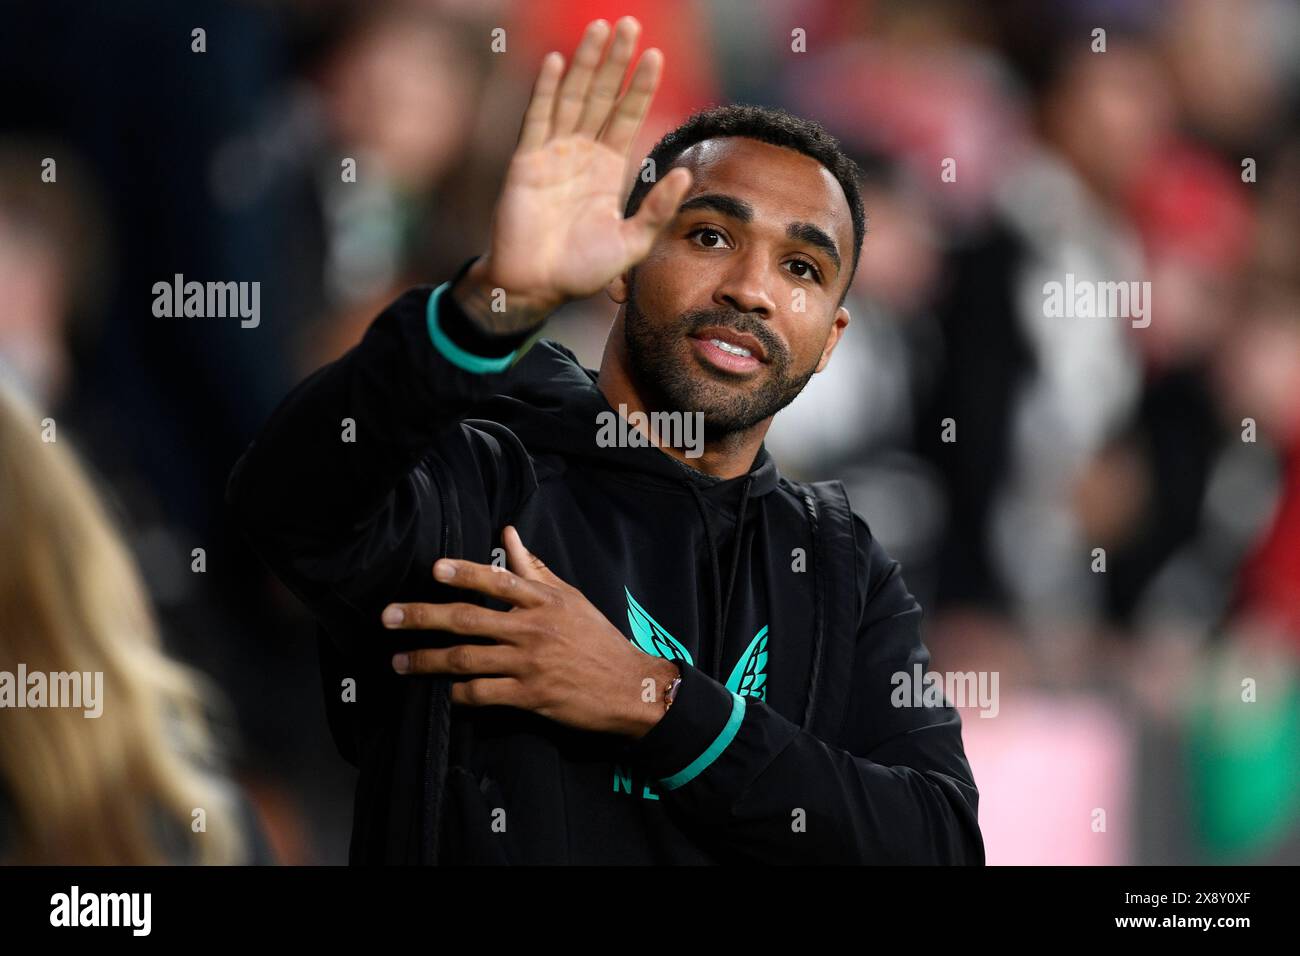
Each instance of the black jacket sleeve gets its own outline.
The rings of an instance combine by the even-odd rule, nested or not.
[[[683,681],[668,713],[629,749],[629,757],[660,782],[661,797],[742,859],[772,863],[984,864],[984,846],[977,819],[978,793],[961,742],[961,718],[945,699],[942,707],[897,707],[894,674],[928,666],[930,657],[920,638],[921,608],[904,585],[897,563],[891,560],[857,517],[860,536],[859,575],[867,596],[856,639],[851,699],[838,747],[818,738],[761,701],[740,697],[695,667],[682,663]]]
[[[227,488],[227,505],[256,552],[341,642],[376,625],[383,606],[399,597],[398,585],[410,575],[429,577],[442,540],[443,514],[434,471],[434,462],[445,462],[461,502],[476,495],[491,514],[504,514],[526,491],[531,471],[518,444],[461,423],[476,403],[503,389],[510,371],[468,371],[447,358],[431,339],[428,312],[433,288],[426,286],[407,291],[380,314],[357,346],[301,383],[282,403],[233,469]],[[454,339],[505,355],[520,339],[467,336],[468,321],[448,294],[439,297],[440,326]]]

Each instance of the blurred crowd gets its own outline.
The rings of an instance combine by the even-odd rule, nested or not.
[[[767,445],[793,478],[840,478],[927,611],[926,640],[939,670],[1000,673],[998,716],[963,713],[990,863],[1300,862],[1300,8],[1290,0],[1010,0],[992,4],[947,0],[481,0],[16,3],[0,36],[0,387],[19,394],[75,448],[139,568],[166,652],[200,674],[232,716],[221,735],[235,781],[281,863],[345,861],[354,773],[335,753],[326,724],[313,623],[227,527],[222,498],[229,468],[278,400],[305,374],[349,348],[380,308],[409,285],[440,282],[485,245],[491,207],[542,54],[571,50],[588,19],[634,14],[666,60],[664,83],[639,139],[640,154],[695,109],[722,102],[763,102],[823,122],[863,168],[868,228],[845,337],[829,366],[777,420]],[[155,318],[152,285],[185,279],[261,282],[262,323],[254,330],[222,318]],[[1044,283],[1083,280],[1151,282],[1150,322],[1048,315]],[[562,309],[548,331],[594,368],[615,307],[602,297]],[[0,771],[11,776],[47,750],[9,746]],[[0,621],[0,671],[16,666],[13,619]]]

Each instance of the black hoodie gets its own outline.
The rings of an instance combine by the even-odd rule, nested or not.
[[[509,370],[468,371],[461,351],[433,345],[436,329],[466,322],[452,300],[425,287],[409,291],[381,314],[355,349],[307,379],[286,399],[232,472],[228,501],[254,548],[321,621],[324,684],[331,725],[342,752],[358,766],[352,863],[984,863],[975,784],[962,747],[960,717],[951,706],[894,706],[900,672],[911,677],[930,660],[920,637],[921,610],[890,560],[835,484],[801,485],[782,478],[764,447],[746,475],[725,481],[702,474],[654,447],[601,447],[597,425],[612,411],[588,370],[563,346],[541,339]],[[379,613],[389,602],[476,600],[432,580],[431,564],[444,553],[486,563],[501,556],[501,529],[509,523],[557,576],[574,585],[643,651],[676,659],[684,677],[671,710],[640,740],[577,730],[520,709],[451,707],[446,677],[395,675],[389,661],[398,649],[465,642],[452,634],[384,630]]]

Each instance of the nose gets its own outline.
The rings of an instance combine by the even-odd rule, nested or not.
[[[767,284],[765,257],[755,249],[751,254],[732,257],[726,270],[713,295],[713,302],[743,313],[754,313],[768,320],[776,314],[776,308]]]

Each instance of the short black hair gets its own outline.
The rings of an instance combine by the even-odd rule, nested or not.
[[[632,217],[657,180],[676,164],[683,152],[702,141],[724,137],[743,137],[800,152],[820,162],[839,182],[848,201],[853,225],[854,241],[851,269],[840,300],[841,305],[856,272],[866,228],[866,219],[860,188],[861,171],[855,161],[844,152],[838,140],[817,122],[797,117],[781,109],[745,104],[733,104],[715,107],[694,113],[682,124],[665,135],[653,148],[646,158],[653,162],[655,180],[648,181],[638,173],[626,204],[625,217]]]

